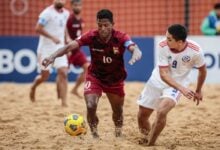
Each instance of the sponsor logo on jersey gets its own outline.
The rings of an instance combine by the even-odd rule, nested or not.
[[[119,54],[119,48],[117,47],[113,47],[113,53],[115,54]]]
[[[72,27],[75,28],[79,28],[80,26],[80,24],[73,24]]]
[[[92,51],[103,52],[105,51],[102,49],[101,49],[92,48]]]

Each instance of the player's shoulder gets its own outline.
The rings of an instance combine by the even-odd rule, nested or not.
[[[48,6],[42,11],[44,11],[50,12],[54,11],[54,6],[52,5]]]
[[[196,42],[192,40],[188,40],[187,38],[187,48],[188,48],[196,52],[198,52],[202,51],[202,50],[199,44]]]
[[[94,37],[98,36],[98,30],[94,29],[93,29],[91,30],[90,30],[84,33],[83,35],[89,37]]]
[[[55,14],[55,9],[53,5],[49,5],[51,6],[47,6],[41,13],[41,15],[44,15],[51,16]]]
[[[117,37],[121,37],[127,35],[126,33],[118,30],[113,29],[113,31],[112,31],[114,36]]]
[[[63,7],[63,12],[66,14],[70,15],[70,13],[68,9],[64,8]]]
[[[127,33],[117,30],[113,29],[112,33],[113,32],[112,36],[113,34],[113,38],[120,40],[118,41],[123,41],[130,38],[130,37]]]
[[[158,44],[160,48],[163,48],[168,47],[166,39],[163,39],[160,41],[159,42]]]
[[[69,18],[74,19],[75,17],[74,13],[72,13],[74,12],[70,13]]]

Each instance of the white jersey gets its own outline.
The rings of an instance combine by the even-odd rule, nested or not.
[[[38,47],[37,52],[40,53],[48,53],[50,54],[57,50],[59,48],[64,46],[64,41],[65,31],[67,20],[69,16],[69,11],[63,8],[64,9],[60,12],[57,11],[54,7],[54,5],[52,5],[43,10],[39,16],[39,18],[38,23],[44,26],[44,28],[48,33],[57,38],[62,42],[58,44],[56,44],[50,39],[42,35],[40,35]]]
[[[171,76],[174,80],[180,84],[187,86],[190,83],[189,74],[193,67],[197,68],[202,67],[205,63],[204,56],[203,52],[201,48],[196,42],[189,40],[185,41],[187,42],[186,46],[183,51],[179,52],[175,52],[168,47],[166,40],[162,40],[158,45],[158,56],[157,64],[153,71],[151,76],[149,82],[153,82],[153,84],[160,88],[165,88],[169,86],[164,82],[162,80],[159,73],[159,67],[169,67],[170,72]]]

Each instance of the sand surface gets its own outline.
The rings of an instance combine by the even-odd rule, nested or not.
[[[65,108],[60,106],[60,101],[56,100],[55,83],[47,83],[43,84],[38,88],[36,93],[37,99],[36,103],[31,103],[28,96],[30,84],[1,83],[0,88],[0,150],[17,150],[24,149],[29,150],[33,149],[52,150],[127,150],[164,150],[168,149],[177,150],[207,150],[211,149],[216,150],[220,150],[220,85],[206,85],[204,88],[204,101],[198,106],[193,102],[182,97],[180,103],[169,113],[168,118],[167,125],[157,141],[156,146],[152,147],[148,147],[140,145],[138,143],[139,134],[137,126],[137,115],[138,107],[136,103],[136,100],[144,86],[144,83],[138,82],[127,82],[125,89],[127,94],[124,106],[124,137],[120,138],[115,138],[113,133],[114,129],[111,117],[112,112],[108,100],[104,94],[100,100],[97,112],[100,120],[98,128],[101,139],[97,140],[92,139],[89,131],[84,137],[72,137],[65,133],[63,122],[65,116],[72,113],[79,113],[86,117],[86,109],[84,99],[80,99],[68,92],[68,101],[69,107]],[[69,92],[71,88],[74,83],[69,83]],[[153,121],[155,114],[154,112],[150,119]],[[194,84],[190,87],[194,88]],[[82,95],[82,87],[80,91]]]

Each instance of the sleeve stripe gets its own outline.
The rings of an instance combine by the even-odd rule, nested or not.
[[[130,45],[134,45],[134,42],[130,40],[127,40],[124,44],[124,45],[127,49]]]
[[[205,62],[204,64],[198,67],[195,68],[198,69],[199,69],[205,66],[206,64]]]
[[[166,68],[170,66],[168,65],[163,66],[159,65],[159,68]]]

